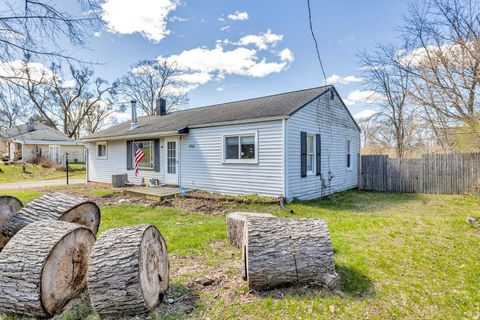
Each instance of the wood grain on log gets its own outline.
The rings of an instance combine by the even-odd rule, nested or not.
[[[275,216],[271,214],[266,213],[246,212],[235,212],[228,215],[226,223],[227,223],[227,238],[230,244],[240,249],[242,246],[244,227],[247,220],[252,217],[269,218],[275,218]]]
[[[17,198],[12,196],[8,196],[2,195],[0,198],[0,230],[10,219],[13,215],[23,207],[23,203]],[[10,237],[5,237],[0,232],[0,252],[8,241],[9,241]]]
[[[83,198],[74,195],[57,192],[46,194],[34,200],[20,210],[3,226],[2,231],[3,235],[7,237],[12,237],[21,229],[27,225],[34,222],[47,219],[52,220],[58,220],[76,223],[86,226],[95,234],[97,233],[100,221],[100,210],[96,204]]]
[[[250,218],[245,226],[243,255],[244,273],[250,289],[263,290],[286,285],[301,284],[320,286],[333,290],[339,287],[339,277],[334,268],[333,251],[328,227],[324,221],[316,219],[266,219]]]
[[[0,312],[11,314],[17,314],[36,317],[49,317],[56,314],[85,287],[88,257],[92,246],[95,241],[95,236],[90,229],[80,225],[61,221],[40,221],[31,224],[19,231],[9,242],[0,254]]]
[[[141,314],[150,310],[159,304],[163,295],[168,288],[169,276],[169,269],[166,244],[157,228],[152,225],[140,225],[110,230],[103,233],[93,247],[89,262],[87,281],[91,303],[96,312],[102,316],[113,317]]]

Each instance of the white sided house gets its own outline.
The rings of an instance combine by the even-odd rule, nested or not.
[[[302,200],[318,198],[331,193],[358,187],[358,162],[360,146],[360,130],[333,85],[314,88],[222,104],[166,113],[164,99],[158,100],[158,115],[136,118],[136,109],[132,106],[132,123],[123,123],[83,138],[88,147],[88,181],[110,183],[113,175],[128,173],[128,181],[135,184],[149,184],[150,179],[158,179],[159,183],[225,194],[253,194]],[[136,177],[133,167],[134,143],[145,153]]]

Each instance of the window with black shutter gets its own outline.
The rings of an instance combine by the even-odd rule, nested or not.
[[[320,134],[316,134],[316,174],[317,176],[321,175],[321,136]]]
[[[307,133],[305,132],[301,132],[300,150],[301,152],[301,176],[302,178],[307,176]]]

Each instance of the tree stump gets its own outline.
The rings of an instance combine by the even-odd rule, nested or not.
[[[40,221],[31,224],[19,231],[8,243],[0,254],[0,312],[10,314],[18,314],[31,317],[50,317],[60,312],[63,307],[85,287],[88,257],[92,246],[95,241],[95,236],[90,229],[78,224],[59,221]]]
[[[91,230],[95,235],[97,233],[100,221],[100,210],[96,204],[83,198],[74,195],[57,192],[46,194],[34,200],[20,210],[14,215],[10,219],[3,227],[3,235],[7,237],[12,237],[21,229],[27,225],[34,222],[47,219],[65,221],[80,224],[85,226]]]
[[[92,306],[99,315],[109,317],[116,317],[128,315],[134,315],[147,312],[155,307],[160,303],[164,293],[168,289],[169,277],[169,266],[167,256],[167,250],[165,242],[157,228],[152,225],[140,225],[110,230],[103,233],[93,247],[89,261],[87,281]]]
[[[332,246],[329,231],[327,225],[324,221],[316,219],[256,219],[252,218],[245,224],[244,235],[244,246],[243,250],[244,276],[248,283],[250,289],[259,290],[264,290],[286,285],[301,284],[320,286],[333,290],[338,288],[340,283],[339,275],[335,272]]]
[[[231,244],[237,248],[241,248],[242,246],[244,228],[245,224],[249,218],[253,217],[266,218],[275,218],[275,216],[271,214],[266,213],[244,212],[235,212],[228,215],[226,223],[227,223],[227,238],[230,244]]]
[[[0,196],[0,230],[10,219],[13,215],[23,207],[23,203],[17,198],[12,196]],[[0,232],[0,251],[1,251],[10,238],[3,236]]]

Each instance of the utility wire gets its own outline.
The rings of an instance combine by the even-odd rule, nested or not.
[[[321,57],[319,49],[318,44],[313,28],[312,21],[311,8],[310,4],[310,0],[307,0],[308,11],[309,21],[309,25],[311,34],[314,41],[318,60],[321,68],[324,80],[325,85],[327,84],[326,81],[326,76]]]

